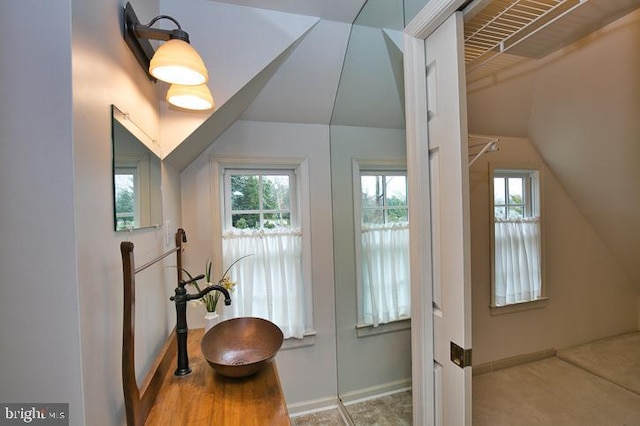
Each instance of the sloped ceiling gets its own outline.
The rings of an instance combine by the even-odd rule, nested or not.
[[[213,113],[190,113],[169,109],[165,103],[161,104],[164,161],[181,171],[236,120],[315,124],[329,124],[338,119],[340,125],[398,128],[404,128],[404,100],[401,39],[404,18],[402,0],[340,0],[341,6],[331,10],[332,1],[318,0],[288,2],[277,0],[261,1],[161,0],[161,13],[174,16],[189,33],[191,42],[201,54],[210,71],[210,86],[216,105]],[[299,13],[287,13],[274,10],[287,7]],[[259,4],[267,9],[245,6]],[[355,19],[357,26],[345,21]]]
[[[314,16],[324,20],[328,20],[349,23],[353,22],[366,0],[216,0],[221,2],[258,8],[277,10],[295,14]]]
[[[183,169],[219,135],[238,118],[287,58],[320,21],[318,18],[202,0],[188,1],[162,0],[160,12],[175,17],[189,33],[191,42],[200,53],[210,71],[209,85],[216,104],[214,111],[202,114],[171,110],[162,102],[162,138],[165,160],[179,170]]]
[[[640,245],[637,241],[640,231],[640,106],[640,11],[637,10],[543,59],[522,61],[517,65],[494,71],[468,87],[469,130],[476,133],[528,137],[540,153],[552,172],[613,254],[640,291]]]
[[[344,59],[342,73],[331,120],[332,125],[395,129],[405,129],[404,111],[404,75],[403,71],[402,30],[404,26],[406,9],[404,0],[368,0],[357,17],[352,27],[348,46]]]
[[[342,63],[350,32],[350,25],[340,22],[323,20],[318,23],[314,29],[299,45],[264,88],[256,97],[242,116],[243,120],[298,123],[323,124],[329,123],[342,67]]]

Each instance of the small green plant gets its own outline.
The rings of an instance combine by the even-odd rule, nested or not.
[[[228,277],[228,273],[234,265],[244,258],[251,255],[245,255],[235,260],[225,271],[222,276],[218,281],[217,284],[232,292],[237,284]],[[215,312],[221,293],[218,291],[212,291],[201,298],[200,301],[205,305],[207,312]],[[205,286],[201,289],[196,280],[191,283],[195,288],[198,293],[204,288],[212,285],[211,278],[212,260],[207,260],[205,267]],[[183,268],[183,272],[192,280],[194,278],[188,271]]]

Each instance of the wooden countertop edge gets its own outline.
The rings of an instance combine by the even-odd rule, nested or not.
[[[270,426],[291,425],[275,360],[271,361],[262,371],[251,377],[239,379],[226,378],[213,371],[204,358],[200,349],[200,342],[204,333],[204,329],[193,329],[188,332],[189,363],[193,371],[188,376],[176,377],[174,371],[177,356],[175,330],[170,335],[154,363],[157,372],[153,377],[161,376],[158,395],[152,403],[145,425],[156,425],[177,424],[225,426],[229,425],[256,426],[263,426],[266,420]],[[152,384],[150,379],[144,386]]]

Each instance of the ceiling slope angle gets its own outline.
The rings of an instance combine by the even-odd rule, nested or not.
[[[167,108],[162,108],[161,133],[164,153],[172,153],[176,148],[191,138],[184,139],[192,133],[211,116],[215,116],[228,101],[240,93],[253,93],[253,90],[242,90],[251,84],[265,84],[263,71],[268,68],[272,70],[275,64],[281,65],[285,57],[284,53],[291,54],[292,47],[305,37],[320,20],[319,18],[203,0],[184,1],[174,0],[161,0],[160,12],[175,17],[184,28],[188,28],[192,45],[198,50],[209,70],[210,78],[209,85],[216,105],[213,110],[202,114],[187,113]]]
[[[314,16],[326,20],[336,21],[348,23],[352,23],[367,0],[216,0],[221,2],[258,8],[276,10],[296,14]]]
[[[330,120],[350,31],[350,24],[322,19],[299,44],[243,114],[241,120],[272,122],[312,124],[329,124]]]
[[[335,125],[380,128],[392,128],[403,129],[405,124],[404,113],[404,84],[402,68],[403,53],[396,43],[396,36],[389,36],[395,31],[365,26],[354,25],[346,54],[340,83],[332,117],[331,124]]]
[[[163,160],[181,172],[216,140],[224,131],[240,118],[242,114],[274,75],[292,52],[296,49],[301,39],[289,47],[264,68],[226,102],[203,122],[179,145],[168,154]]]

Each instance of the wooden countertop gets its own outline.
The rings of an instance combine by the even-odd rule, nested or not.
[[[173,374],[176,363],[176,355],[173,356],[172,365],[165,377],[145,424],[162,426],[171,425],[196,426],[200,425],[225,426],[266,426],[291,425],[277,370],[275,361],[270,362],[265,369],[252,376],[244,378],[227,378],[216,373],[208,364],[201,353],[200,342],[204,333],[203,329],[189,330],[188,341],[189,365],[193,370],[188,376],[178,377]]]

